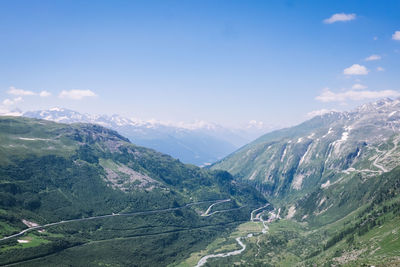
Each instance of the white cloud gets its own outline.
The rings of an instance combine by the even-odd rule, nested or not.
[[[41,97],[47,97],[51,95],[51,93],[47,91],[44,90],[40,92],[39,95]]]
[[[365,61],[371,61],[380,60],[381,58],[381,56],[373,54],[373,55],[370,56],[366,58],[365,57]]]
[[[378,66],[376,70],[380,72],[382,72],[386,70],[384,68],[379,66],[379,68]]]
[[[359,84],[354,84],[352,87],[353,90],[362,90],[367,88],[368,87],[364,85],[357,83]]]
[[[316,116],[320,116],[331,112],[338,112],[334,109],[321,109],[319,110],[315,110],[307,113],[307,117],[311,118]]]
[[[392,35],[392,39],[395,40],[400,40],[400,31],[394,31],[396,32]]]
[[[376,35],[374,38],[373,36],[373,40],[376,40],[374,41],[378,40],[378,38]]]
[[[336,13],[329,18],[324,20],[323,22],[327,24],[331,24],[337,22],[341,22],[350,21],[356,19],[356,14],[352,13],[353,14],[337,13]]]
[[[317,96],[315,99],[322,102],[345,102],[349,100],[358,101],[368,99],[375,99],[389,97],[400,97],[400,92],[392,90],[373,91],[361,90],[363,91],[355,90],[351,90],[337,93],[333,92],[328,88],[325,88],[321,95]]]
[[[353,65],[345,69],[344,69],[343,73],[347,75],[367,75],[369,71],[368,71],[366,67],[358,64],[353,64]]]
[[[23,100],[22,97],[16,97],[18,98],[10,99],[6,99],[2,101],[2,104],[6,106],[14,105],[15,104],[22,101]]]
[[[85,97],[93,97],[97,95],[92,91],[90,90],[70,90],[68,91],[64,90],[59,94],[59,98],[67,98],[76,100],[80,100],[84,98]]]
[[[35,95],[35,93],[31,91],[20,89],[14,88],[16,87],[11,86],[8,91],[8,94],[14,95],[23,96]]]

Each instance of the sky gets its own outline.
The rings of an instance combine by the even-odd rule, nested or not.
[[[281,126],[289,126],[330,110],[350,110],[362,103],[385,97],[400,97],[400,1],[350,1],[236,1],[182,1],[76,1],[2,0],[0,6],[0,112],[5,113],[16,108],[23,111],[63,107],[91,114],[119,114],[134,118],[190,122],[201,120],[237,127],[248,123]]]

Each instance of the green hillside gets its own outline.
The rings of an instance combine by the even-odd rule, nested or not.
[[[68,222],[30,231],[21,236],[0,241],[0,264],[17,263],[21,266],[144,266],[167,265],[187,256],[192,252],[202,248],[219,236],[225,234],[242,222],[247,220],[251,209],[265,204],[265,199],[252,187],[235,182],[229,173],[222,171],[207,171],[191,165],[185,165],[167,155],[134,145],[116,132],[96,125],[84,124],[67,125],[41,120],[10,117],[0,117],[0,238],[9,236],[27,228],[26,223],[42,224],[107,215],[111,217]],[[206,217],[201,215],[211,203],[224,199],[231,200],[214,208],[228,211]]]
[[[322,116],[318,116],[297,126],[273,132],[263,136],[213,165],[212,170],[222,169],[231,172],[238,181],[245,181],[263,192],[278,212],[280,218],[270,224],[268,234],[248,239],[248,247],[242,255],[210,260],[210,266],[229,266],[235,263],[253,266],[398,266],[400,253],[399,228],[398,224],[400,217],[400,149],[399,118],[395,115],[400,107],[398,100],[386,99],[364,105],[351,112],[332,112]]]
[[[242,262],[246,266],[399,266],[400,262],[400,227],[399,223],[400,217],[400,167],[395,170],[366,182],[362,187],[370,187],[370,191],[364,189],[365,194],[361,194],[344,200],[340,206],[346,210],[342,212],[335,208],[328,209],[324,212],[324,216],[316,216],[311,220],[296,218],[283,218],[270,224],[268,234],[260,236],[258,241],[254,238],[248,240],[248,247],[242,255],[209,261],[209,266],[231,266],[236,263]],[[317,210],[309,204],[318,200],[308,196],[299,205],[302,209]],[[357,192],[355,187],[344,190],[346,192]],[[354,207],[351,212],[344,215],[349,206]]]

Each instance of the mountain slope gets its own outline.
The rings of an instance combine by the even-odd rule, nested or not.
[[[271,223],[267,234],[248,241],[248,248],[243,254],[210,262],[211,266],[230,266],[240,261],[252,266],[398,266],[400,243],[398,222],[400,218],[400,152],[398,148],[400,140],[400,100],[386,99],[365,105],[352,112],[339,113],[335,112],[314,118],[300,125],[267,134],[211,167],[215,169],[222,168],[233,172],[236,178],[252,184],[265,193],[278,210],[281,218]]]
[[[103,115],[101,116],[85,114],[70,110],[61,108],[53,108],[48,110],[33,111],[23,113],[23,116],[33,118],[43,119],[63,123],[72,123],[81,122],[98,124],[115,130],[127,137],[135,144],[151,148],[179,159],[184,162],[199,165],[209,164],[216,161],[229,154],[250,140],[242,133],[236,133],[230,130],[217,125],[200,122],[198,124],[177,126],[164,124],[159,122],[151,121],[145,121],[129,119],[118,115],[107,116]]]
[[[391,170],[399,163],[399,154],[398,145],[400,129],[400,100],[385,99],[377,102],[363,105],[353,112],[332,112],[312,119],[294,127],[273,132],[263,136],[212,166],[212,169],[222,169],[230,172],[240,179],[252,182],[269,195],[280,198],[285,197],[294,198],[299,197],[319,187],[326,187],[337,182],[347,175],[357,173],[366,178]]]
[[[345,214],[339,211],[341,218],[337,219],[338,209],[332,208],[323,212],[325,218],[320,217],[316,213],[311,221],[300,216],[295,216],[291,218],[283,218],[269,224],[269,231],[264,235],[248,240],[246,250],[239,256],[234,256],[209,262],[210,266],[231,266],[241,261],[246,266],[399,266],[400,260],[399,255],[400,243],[399,234],[400,228],[399,224],[400,216],[400,169],[396,168],[389,172],[372,178],[359,185],[361,192],[357,191],[355,187],[344,190],[344,192],[356,194],[354,196],[342,198],[335,194],[336,201],[342,202],[340,208],[345,209],[349,206],[353,206],[352,212]],[[314,202],[315,198],[311,200],[306,197],[307,202],[299,203],[299,208],[312,210]],[[326,222],[327,217],[337,217],[330,222]],[[331,198],[326,199],[331,203],[336,202]]]
[[[0,264],[16,262],[20,265],[37,266],[71,265],[76,266],[125,265],[151,266],[171,263],[204,246],[216,237],[229,231],[239,223],[248,219],[248,213],[252,208],[265,204],[264,198],[251,187],[235,182],[228,173],[219,171],[207,171],[191,165],[185,165],[169,156],[150,149],[136,146],[114,131],[93,124],[61,124],[48,121],[24,118],[0,117],[0,236],[5,237],[26,229],[26,225],[57,223],[43,228],[33,229],[22,236],[0,241]],[[223,199],[231,200],[217,205],[215,209],[227,211],[210,216],[200,216],[214,202]]]

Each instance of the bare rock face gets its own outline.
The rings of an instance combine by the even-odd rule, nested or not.
[[[129,192],[136,189],[142,189],[148,191],[150,191],[156,187],[160,187],[161,184],[147,175],[143,174],[132,169],[126,166],[113,163],[104,164],[104,169],[106,172],[106,181],[110,182],[110,186],[114,189],[118,189],[125,192]]]

